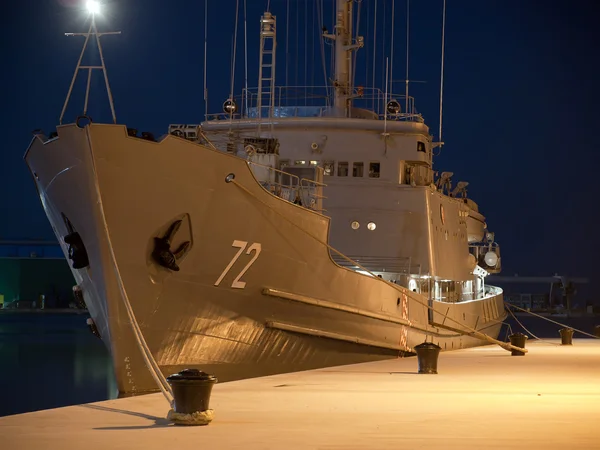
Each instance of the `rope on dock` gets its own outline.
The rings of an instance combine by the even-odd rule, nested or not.
[[[564,328],[569,328],[577,332],[592,338],[599,339],[600,337],[594,335],[586,332],[564,324],[558,322],[538,314],[532,312],[525,309],[509,303],[505,302],[506,307],[513,316],[521,326],[525,329],[525,328],[516,318],[512,312],[509,308],[514,308],[523,312],[525,312],[531,315],[545,320],[560,326]],[[536,336],[531,333],[534,337]],[[540,338],[535,338],[538,339]]]
[[[104,209],[95,165],[94,168],[94,185],[103,228],[106,235],[107,242],[114,273],[124,306],[127,313],[134,337],[138,346],[147,368],[168,402],[173,408],[174,402],[173,391],[161,371],[149,348],[137,321],[126,291],[121,275],[112,243],[110,232],[108,226]],[[89,128],[88,126],[87,132],[88,144],[91,152],[93,152]]]
[[[507,305],[508,305],[505,301],[505,308],[518,324],[529,334],[534,338],[541,342],[547,343],[553,345],[557,345],[559,346],[562,345],[554,342],[544,340],[540,338],[533,333],[522,324],[510,309]]]

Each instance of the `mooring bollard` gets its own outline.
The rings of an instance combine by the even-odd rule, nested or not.
[[[423,374],[437,374],[437,364],[438,358],[441,348],[437,345],[431,342],[424,342],[414,347],[416,351],[417,355],[418,363],[418,373]]]
[[[526,340],[529,338],[525,334],[517,332],[510,335],[509,337],[511,345],[521,348],[525,348]],[[511,356],[523,356],[526,354],[520,350],[511,349]]]
[[[199,369],[185,369],[180,372],[169,376],[167,379],[173,390],[174,404],[174,409],[170,410],[168,415],[168,419],[179,425],[206,425],[212,421],[214,415],[213,410],[209,409],[210,397],[213,385],[218,381],[214,376],[198,370]]]
[[[572,338],[574,330],[573,329],[566,327],[568,328],[563,328],[559,330],[559,331],[561,338],[561,344],[564,345],[572,345]]]

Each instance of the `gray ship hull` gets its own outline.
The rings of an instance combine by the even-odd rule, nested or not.
[[[46,213],[67,257],[70,249],[63,238],[74,230],[80,235],[89,260],[88,267],[72,270],[92,317],[113,358],[119,390],[126,395],[158,389],[142,359],[123,303],[128,300],[155,360],[165,375],[193,366],[216,375],[222,381],[397,357],[413,353],[414,346],[428,339],[448,351],[487,343],[469,334],[475,329],[496,339],[504,318],[502,290],[488,286],[482,299],[454,303],[438,302],[400,286],[338,265],[332,260],[328,246],[329,218],[271,195],[259,184],[245,160],[170,135],[158,143],[128,136],[125,126],[96,124],[81,128],[71,124],[59,127],[57,139],[35,137],[25,157],[36,183]],[[179,219],[182,225],[171,242],[172,250],[189,241],[189,248],[178,262],[179,272],[158,265],[152,255],[157,241]],[[233,182],[225,182],[229,173],[235,175]]]

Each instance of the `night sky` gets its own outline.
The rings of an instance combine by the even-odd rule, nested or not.
[[[569,2],[522,0],[447,0],[443,138],[446,144],[435,162],[435,169],[453,171],[455,181],[469,181],[469,196],[478,202],[501,246],[504,274],[538,275],[563,274],[593,278],[599,268],[600,242],[594,220],[598,215],[600,146],[597,131],[600,127],[599,51],[600,33],[597,23],[600,7],[597,1],[573,0]],[[0,152],[0,239],[54,239],[22,157],[36,127],[48,133],[56,126],[84,38],[64,36],[64,32],[87,32],[86,14],[78,0],[5,0],[3,7],[0,43],[2,67],[1,100],[3,115],[0,125],[3,142]],[[120,0],[105,2],[104,15],[97,21],[101,31],[122,30],[122,35],[101,38],[119,123],[162,135],[170,123],[199,123],[203,118],[204,0]],[[320,30],[313,0],[290,0],[290,37],[286,38],[287,0],[271,0],[271,8],[278,20],[278,60],[277,83],[323,85],[323,74],[320,51],[316,44]],[[411,96],[437,138],[442,0],[412,0],[410,30],[410,79],[427,82],[411,84]],[[228,97],[236,0],[209,0],[208,77],[209,111],[220,112],[222,102]],[[357,65],[357,84],[372,86],[371,71],[374,0],[362,0],[361,28],[366,43]],[[267,1],[248,0],[249,84],[255,87],[258,71],[258,21]],[[405,79],[405,0],[395,0],[393,79]],[[378,0],[378,36],[385,34],[389,39],[377,48],[376,83],[380,88],[386,56],[390,56],[392,0]],[[98,122],[111,120],[101,76],[98,72],[93,79],[89,114]],[[80,76],[64,120],[71,123],[82,108],[85,76]],[[235,94],[239,94],[243,85],[243,20],[240,16]],[[331,0],[325,0],[325,24],[331,31]],[[403,93],[403,83],[396,84],[398,92]]]

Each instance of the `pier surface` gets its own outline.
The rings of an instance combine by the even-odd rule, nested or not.
[[[187,448],[233,449],[457,449],[600,449],[600,339],[575,339],[572,346],[560,346],[558,340],[527,343],[528,353],[524,356],[514,356],[495,345],[440,354],[437,375],[418,374],[416,357],[251,379],[215,385],[211,401],[216,417],[210,425],[198,427],[174,426],[165,419],[169,407],[161,393],[4,417],[0,419],[0,448],[8,450],[62,450],[66,449],[113,450]]]

